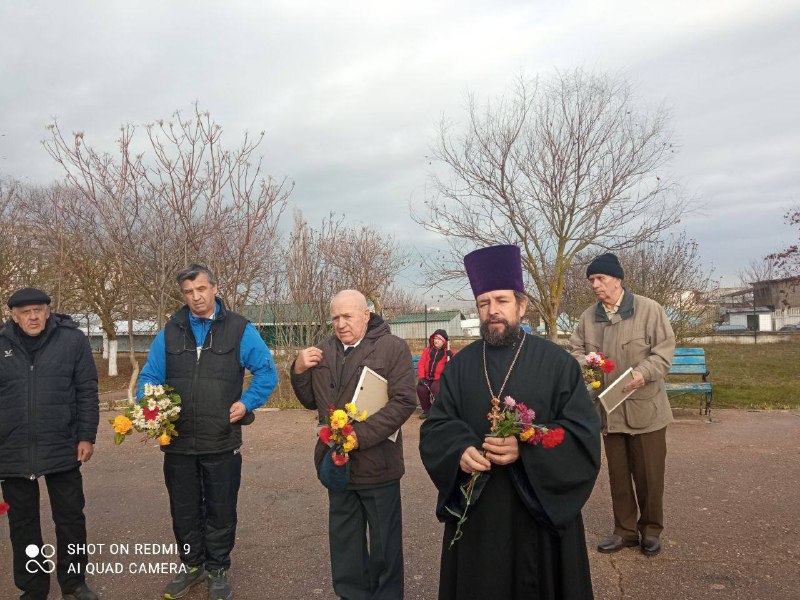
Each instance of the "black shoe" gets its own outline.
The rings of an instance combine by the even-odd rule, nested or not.
[[[642,538],[641,547],[641,552],[646,556],[652,557],[658,554],[661,550],[661,546],[659,538],[654,536],[646,536]]]
[[[613,534],[604,539],[597,547],[597,551],[601,553],[615,553],[627,547],[634,547],[640,544],[637,540],[626,540],[619,535]]]
[[[208,579],[209,583],[208,588],[208,600],[230,600],[233,596],[232,589],[227,580],[227,575],[225,569],[220,569],[208,572]]]
[[[192,586],[204,580],[207,574],[203,566],[189,567],[185,565],[186,571],[178,574],[164,589],[164,598],[168,600],[173,600],[181,598],[186,595]]]
[[[69,593],[65,592],[62,594],[63,600],[98,600],[98,597],[88,586],[85,581]]]

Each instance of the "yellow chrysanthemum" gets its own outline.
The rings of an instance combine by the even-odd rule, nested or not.
[[[594,381],[591,383],[591,387],[594,389],[596,389],[600,387],[601,386],[601,382],[599,381]]]
[[[160,436],[159,435],[158,441],[161,446],[165,446],[170,444],[171,442],[171,437],[169,434],[165,433]]]
[[[346,442],[342,445],[342,450],[346,453],[352,451],[354,447],[354,443]]]
[[[367,411],[365,410],[355,419],[360,422],[364,421],[367,417]]]
[[[532,427],[520,433],[520,440],[524,442],[528,440],[533,436],[534,432],[534,428]]]
[[[331,417],[331,425],[333,428],[340,429],[346,425],[348,420],[347,414],[342,410],[335,410]]]
[[[357,407],[352,403],[348,403],[344,405],[344,409],[349,416],[354,417],[358,414]]]
[[[131,420],[127,417],[123,415],[119,415],[114,419],[113,426],[115,433],[125,434],[130,431],[133,426]]]

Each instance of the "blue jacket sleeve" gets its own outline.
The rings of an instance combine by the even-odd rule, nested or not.
[[[147,361],[139,376],[137,387],[137,400],[142,399],[144,386],[147,382],[153,385],[161,385],[165,383],[166,377],[166,356],[164,338],[164,331],[163,329],[158,332],[149,350]]]
[[[276,369],[271,352],[253,325],[249,322],[244,331],[240,347],[240,364],[253,374],[253,378],[248,388],[243,394],[241,400],[249,412],[265,404],[277,384],[278,378]]]

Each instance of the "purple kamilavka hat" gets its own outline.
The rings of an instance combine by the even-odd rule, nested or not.
[[[498,245],[476,250],[464,256],[464,264],[474,296],[477,297],[487,292],[498,290],[512,290],[524,292],[520,248],[514,245]]]

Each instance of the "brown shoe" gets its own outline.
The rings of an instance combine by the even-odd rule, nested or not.
[[[603,540],[597,547],[597,551],[601,553],[615,553],[627,547],[634,547],[640,544],[637,540],[626,540],[620,536],[615,534],[612,534]]]
[[[659,538],[654,536],[646,536],[642,538],[641,547],[641,551],[643,555],[650,556],[654,556],[658,554],[661,550],[661,546]]]

